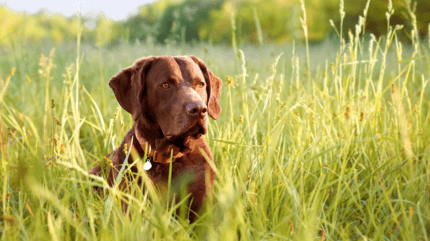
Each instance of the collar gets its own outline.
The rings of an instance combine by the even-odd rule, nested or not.
[[[170,161],[170,159],[169,162],[163,162],[164,158],[163,153],[160,153],[155,150],[155,148],[151,148],[151,147],[148,141],[146,141],[143,137],[139,135],[139,133],[137,125],[135,127],[135,135],[138,142],[142,149],[143,150],[145,151],[146,146],[148,145],[149,148],[147,156],[147,160],[159,163],[169,163]],[[176,159],[177,158],[182,156],[184,154],[180,153],[179,155],[174,155],[172,162],[174,162]],[[170,153],[169,155],[169,160],[170,158]]]
[[[140,136],[136,125],[135,131],[135,135],[137,140],[141,147],[144,152],[146,151],[146,146],[148,143],[147,158],[148,159],[153,159],[151,160],[155,161],[155,159],[154,157],[156,152],[155,149],[153,150],[150,145],[144,138]]]

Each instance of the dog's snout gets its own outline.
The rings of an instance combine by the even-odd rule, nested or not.
[[[196,101],[198,102],[191,102],[186,105],[186,111],[189,116],[198,117],[202,117],[206,115],[207,113],[207,109],[206,105],[202,102],[200,101]]]

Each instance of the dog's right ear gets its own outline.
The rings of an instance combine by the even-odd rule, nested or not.
[[[146,80],[146,76],[150,67],[154,57],[147,57],[136,61],[134,65],[125,69],[121,71],[109,81],[109,85],[113,91],[117,100],[122,108],[124,109],[132,115],[135,121],[141,114],[141,98],[144,86],[144,81]]]

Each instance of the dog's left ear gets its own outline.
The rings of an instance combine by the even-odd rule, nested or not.
[[[207,85],[207,89],[206,87],[208,98],[208,104],[207,102],[208,109],[208,114],[215,120],[217,120],[220,114],[222,109],[219,103],[220,98],[221,94],[222,83],[221,79],[214,75],[211,71],[207,69],[206,65],[198,58],[194,56],[190,56],[190,57],[195,63],[199,65],[200,68],[204,75]]]

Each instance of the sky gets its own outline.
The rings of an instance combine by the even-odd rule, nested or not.
[[[102,11],[105,16],[115,21],[124,20],[130,15],[137,13],[138,7],[148,3],[154,2],[157,0],[142,0],[138,1],[128,0],[104,1],[98,0],[85,0],[85,2],[66,0],[4,0],[0,0],[0,4],[16,12],[24,12],[32,14],[37,13],[40,9],[48,10],[49,13],[59,13],[67,17],[69,17],[77,13],[78,6],[81,4],[81,15],[89,17],[97,17]]]

